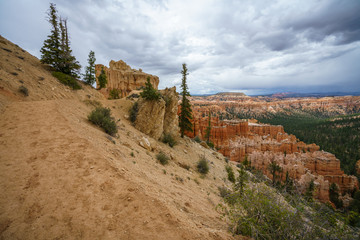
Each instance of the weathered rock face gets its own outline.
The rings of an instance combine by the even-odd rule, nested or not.
[[[284,154],[267,151],[263,152],[257,151],[252,153],[248,156],[248,160],[251,161],[251,165],[257,169],[261,170],[267,177],[272,177],[268,167],[273,160],[282,168],[282,173],[279,174],[280,180],[285,181],[286,171],[292,179],[296,180],[302,192],[305,192],[311,180],[314,181],[316,188],[316,197],[323,201],[329,201],[329,187],[332,183],[336,183],[339,187],[341,192],[345,193],[355,188],[358,188],[358,182],[355,176],[347,176],[340,168],[340,161],[332,154],[322,151],[302,153],[302,152],[284,155]]]
[[[281,99],[274,97],[253,97],[238,95],[223,93],[225,94],[219,94],[208,96],[195,96],[191,97],[191,101],[194,111],[206,111],[210,109],[219,116],[227,116],[231,118],[231,115],[240,115],[254,118],[263,117],[270,113],[286,113],[286,111],[300,110],[301,111],[323,113],[329,116],[352,114],[360,112],[360,96],[325,97],[319,98],[314,97],[302,98],[289,98]]]
[[[261,170],[267,177],[272,177],[268,168],[271,162],[275,161],[283,170],[279,177],[284,182],[287,173],[298,185],[301,191],[305,192],[310,183],[313,179],[316,188],[315,197],[325,202],[329,200],[329,187],[332,183],[336,183],[339,187],[342,194],[358,187],[357,177],[345,175],[340,168],[340,161],[332,154],[323,151],[319,151],[319,147],[315,144],[306,144],[298,140],[295,136],[285,133],[282,126],[275,126],[264,124],[260,124],[253,120],[235,121],[221,121],[216,117],[212,117],[211,122],[211,134],[210,141],[213,142],[218,151],[231,160],[242,162],[246,155],[254,168]],[[194,117],[193,121],[194,131],[185,133],[190,137],[198,136],[203,139],[208,125],[208,108],[204,107],[201,110],[197,109],[194,112]]]
[[[359,176],[360,174],[360,160],[358,160],[356,164],[356,171]]]
[[[141,98],[138,100],[139,108],[135,123],[135,127],[142,132],[152,137],[157,140],[161,137],[163,133],[163,129],[165,112],[165,102],[162,98],[158,100],[153,100],[151,101]]]
[[[162,97],[158,100],[153,100],[151,101],[141,98],[138,100],[139,108],[137,116],[135,123],[135,127],[139,130],[157,140],[158,140],[165,134],[169,134],[176,138],[179,136],[179,132],[177,110],[178,96],[176,92],[176,88],[174,86],[173,88],[161,90]]]
[[[298,141],[295,136],[285,133],[282,126],[275,126],[264,124],[260,124],[249,121],[221,121],[216,117],[211,118],[211,134],[210,141],[214,143],[215,147],[225,156],[230,158],[233,161],[242,161],[245,156],[255,151],[266,151],[277,152],[285,154],[291,154],[297,152],[313,152],[319,150],[319,146],[312,144],[305,144],[304,142]],[[208,117],[201,117],[195,112],[193,120],[194,132],[186,132],[186,136],[193,137],[198,136],[203,139],[205,135],[208,124]]]
[[[153,87],[157,89],[159,82],[159,78],[156,76],[142,72],[142,69],[137,70],[133,69],[123,61],[121,60],[117,62],[111,60],[109,64],[109,68],[101,64],[95,65],[95,71],[96,79],[100,75],[102,67],[103,68],[107,77],[107,83],[106,88],[101,89],[100,92],[104,94],[107,97],[109,97],[109,94],[112,89],[118,89],[120,93],[120,97],[126,97],[132,91],[144,86],[149,76],[151,82]],[[97,89],[99,86],[98,80],[96,80]]]
[[[165,113],[164,118],[163,133],[165,134],[169,134],[175,137],[179,135],[179,125],[177,112],[178,110],[178,95],[176,91],[176,87],[172,87],[174,88],[167,88],[163,90],[160,91],[165,101]]]

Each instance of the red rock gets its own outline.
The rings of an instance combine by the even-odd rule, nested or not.
[[[283,169],[280,179],[284,182],[287,171],[292,179],[300,186],[300,190],[304,192],[312,179],[316,187],[315,197],[325,202],[329,200],[329,187],[331,183],[336,183],[339,187],[342,194],[358,187],[357,177],[345,175],[340,168],[340,161],[332,154],[323,151],[319,151],[320,147],[315,144],[306,144],[298,140],[294,135],[290,135],[285,132],[282,126],[275,126],[264,124],[260,124],[253,120],[231,121],[221,121],[216,117],[211,118],[211,134],[210,141],[213,142],[218,151],[231,160],[241,162],[246,155],[254,168],[261,170],[266,175],[271,178],[268,168],[271,161],[276,161]],[[199,136],[203,141],[208,125],[208,114],[209,110],[206,106],[201,108],[195,108],[193,121],[194,127],[194,131],[186,134],[191,137]]]
[[[359,176],[360,174],[360,160],[358,160],[356,164],[356,172]]]

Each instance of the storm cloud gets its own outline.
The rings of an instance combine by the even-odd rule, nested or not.
[[[350,92],[360,91],[360,69],[358,65],[360,58],[360,0],[311,0],[287,1],[245,0],[241,1],[191,0],[138,0],[130,1],[104,0],[100,1],[90,0],[53,0],[60,15],[68,19],[71,44],[74,54],[85,68],[89,50],[95,51],[97,63],[107,64],[111,60],[124,60],[131,66],[160,77],[160,88],[179,86],[181,79],[181,64],[185,62],[189,67],[188,85],[192,94],[202,94],[226,91],[242,91],[248,94],[266,93],[280,91],[309,92],[339,91]],[[34,55],[40,57],[39,50],[50,31],[50,27],[46,20],[46,12],[49,7],[49,2],[44,0],[31,1],[23,0],[1,0],[0,5],[0,34],[24,48]]]

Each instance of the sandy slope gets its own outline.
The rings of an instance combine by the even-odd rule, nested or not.
[[[89,87],[76,92],[64,87],[37,63],[37,59],[24,52],[20,53],[29,61],[19,62],[15,52],[21,52],[18,48],[2,38],[1,40],[11,52],[0,50],[0,219],[0,239],[233,239],[227,231],[227,226],[215,209],[221,199],[218,195],[218,186],[229,185],[224,168],[224,158],[215,152],[206,149],[188,139],[182,140],[173,149],[160,142],[150,139],[153,150],[149,151],[139,146],[139,140],[146,136],[132,127],[125,116],[132,102],[124,99],[113,101],[105,100],[94,90]],[[109,106],[118,122],[119,135],[114,144],[105,133],[87,121],[87,116],[94,107],[84,101],[90,98],[100,100],[104,106]],[[195,170],[195,165],[200,155],[205,155],[211,163],[210,173],[203,180]],[[155,154],[162,150],[173,158],[168,166],[163,166],[156,162]],[[30,89],[30,97],[24,97],[17,92],[19,80]],[[10,73],[19,65],[24,72],[16,76]],[[190,171],[180,167],[179,163],[191,165]],[[44,77],[41,84],[37,82],[39,72]]]

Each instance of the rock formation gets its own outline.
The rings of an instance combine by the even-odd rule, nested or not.
[[[160,91],[165,101],[165,106],[164,125],[163,130],[164,134],[169,134],[173,136],[178,136],[179,134],[179,125],[177,112],[178,108],[178,95],[176,91],[176,87],[171,87],[173,88],[167,88],[163,90]]]
[[[245,96],[241,94],[225,93],[207,96],[195,96],[191,97],[191,101],[194,111],[205,111],[208,109],[218,116],[227,116],[231,117],[231,115],[237,116],[238,115],[247,116],[247,118],[256,118],[263,117],[270,113],[286,113],[286,111],[300,111],[322,113],[328,116],[343,115],[360,112],[360,96],[323,97],[321,98],[312,97],[300,98],[291,98],[281,99],[273,97],[255,97]]]
[[[360,174],[360,160],[358,160],[356,164],[356,172],[359,176]]]
[[[213,142],[218,151],[233,161],[242,161],[245,156],[255,151],[266,151],[277,152],[285,154],[291,154],[297,152],[313,152],[319,150],[319,146],[312,144],[306,144],[300,141],[293,135],[286,134],[282,126],[274,126],[266,124],[260,124],[250,121],[221,121],[215,116],[211,121],[211,134],[210,141]],[[200,117],[196,112],[193,121],[194,131],[185,133],[187,136],[192,137],[198,136],[201,138],[205,136],[205,132],[208,125],[208,117]]]
[[[111,90],[115,89],[119,90],[120,97],[126,97],[133,90],[139,89],[140,87],[144,87],[148,77],[150,78],[150,82],[152,83],[153,87],[157,89],[159,82],[159,78],[156,76],[142,72],[142,69],[137,70],[133,69],[123,61],[121,60],[117,62],[111,60],[109,64],[109,68],[101,64],[95,65],[95,71],[96,79],[100,74],[103,68],[107,77],[107,83],[106,88],[103,88],[99,91],[102,93],[108,98]],[[96,81],[97,89],[99,86],[98,80]]]
[[[285,181],[286,171],[293,180],[299,185],[300,191],[305,192],[308,185],[313,180],[316,187],[316,197],[324,202],[329,200],[329,187],[332,183],[336,183],[340,187],[340,192],[344,194],[358,187],[358,181],[356,177],[344,174],[340,167],[340,161],[332,154],[323,151],[319,151],[320,147],[315,144],[306,144],[300,141],[293,135],[285,133],[283,126],[274,126],[266,124],[260,124],[255,120],[231,120],[221,121],[216,117],[212,117],[211,122],[211,135],[210,140],[214,145],[218,151],[231,160],[241,162],[247,156],[253,167],[260,170],[269,177],[271,176],[268,166],[273,160],[283,169],[279,179]],[[209,109],[205,107],[200,108],[195,108],[193,121],[194,131],[185,133],[190,137],[198,136],[203,139],[208,123],[208,116]]]
[[[176,92],[176,88],[174,87],[172,88],[167,88],[160,91],[162,97],[158,100],[153,100],[151,101],[140,98],[138,101],[139,108],[135,123],[135,127],[139,130],[157,140],[159,140],[163,135],[168,134],[172,135],[173,137],[177,137],[179,134],[177,111],[178,96]]]
[[[291,178],[296,180],[302,192],[304,192],[312,179],[314,181],[316,188],[316,195],[321,201],[329,201],[329,187],[332,183],[336,183],[339,187],[341,193],[346,193],[358,187],[358,182],[356,177],[346,175],[340,168],[340,161],[332,154],[322,151],[317,151],[313,152],[288,154],[286,155],[269,151],[263,152],[257,151],[252,153],[248,156],[248,160],[251,161],[251,165],[257,169],[261,170],[266,176],[271,177],[268,167],[271,161],[275,161],[282,169],[282,173],[280,175],[281,180],[284,181],[287,171]]]

